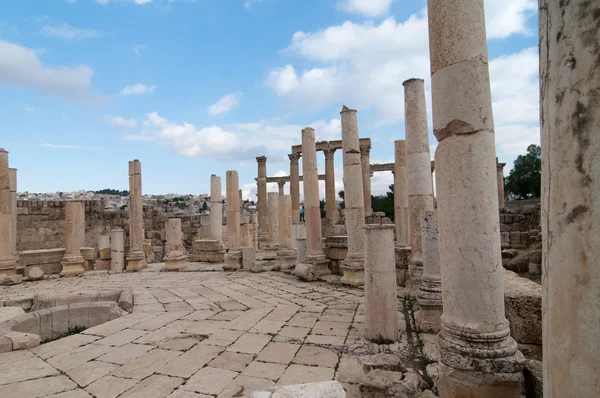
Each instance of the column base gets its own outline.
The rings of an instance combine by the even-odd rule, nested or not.
[[[422,260],[412,260],[409,264],[409,269],[410,283],[407,282],[407,291],[411,296],[416,297],[418,288],[420,284],[423,273],[423,264]]]
[[[320,255],[309,255],[307,254],[304,259],[303,263],[313,266],[318,277],[319,276],[327,275],[331,274],[331,270],[328,268],[330,261],[326,259],[324,254]]]
[[[258,249],[260,250],[264,250],[268,243],[269,243],[268,234],[258,232]]]
[[[441,328],[441,316],[443,312],[441,284],[441,279],[438,277],[424,276],[421,277],[421,281],[416,293],[417,299],[420,309],[415,315],[417,327],[420,331],[427,332],[439,332]]]
[[[341,264],[340,268],[341,268],[343,272],[343,276],[340,281],[342,283],[347,285],[356,286],[360,286],[364,284],[364,261],[345,260]]]
[[[62,277],[69,277],[82,275],[85,271],[84,265],[85,261],[82,256],[72,255],[67,255],[61,260],[62,269],[60,275]]]
[[[291,249],[278,250],[277,254],[276,265],[281,270],[291,269],[295,268],[297,260],[297,255],[295,250]]]
[[[127,263],[126,272],[135,272],[139,271],[143,269],[147,266],[145,258],[145,254],[142,250],[138,252],[129,252],[126,258],[127,259]]]
[[[478,372],[457,371],[442,364],[442,368],[443,372],[437,382],[437,388],[441,397],[456,398],[478,398],[482,397],[491,398],[520,398],[522,389],[521,373],[515,374],[493,374]]]
[[[223,245],[221,241],[217,240],[197,240],[193,242],[192,256],[189,261],[196,262],[220,263],[224,262],[225,256],[225,250]]]
[[[443,307],[426,307],[422,306],[415,314],[415,320],[417,329],[422,332],[437,333],[440,331],[441,327],[440,319],[443,312]]]
[[[179,255],[181,256],[167,257],[164,258],[165,266],[162,270],[163,271],[179,271],[184,268],[187,264],[188,260],[188,256],[186,255]]]
[[[231,249],[226,253],[223,268],[223,269],[227,271],[234,271],[238,270],[242,268],[242,253],[241,249]]]
[[[12,258],[8,260],[6,260],[0,261],[0,273],[6,274],[8,275],[12,275],[16,274],[17,263],[16,259]]]

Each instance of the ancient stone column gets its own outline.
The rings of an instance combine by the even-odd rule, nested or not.
[[[440,318],[442,314],[442,299],[441,280],[439,260],[439,246],[437,216],[436,211],[425,211],[420,214],[421,236],[423,259],[423,274],[416,294],[418,303],[420,308],[415,314],[417,328],[424,332],[439,332],[440,328]]]
[[[405,124],[407,163],[409,220],[411,255],[409,268],[410,280],[409,291],[414,295],[419,285],[423,266],[420,221],[420,212],[433,210],[433,193],[430,166],[431,159],[429,141],[424,86],[424,81],[420,79],[409,79],[403,83],[405,90]]]
[[[241,268],[242,264],[242,253],[240,245],[240,225],[239,200],[238,191],[239,187],[238,172],[230,170],[226,172],[226,184],[227,228],[227,252],[225,256],[225,261],[223,267],[226,270],[236,270]]]
[[[188,256],[184,254],[183,237],[180,218],[173,218],[168,220],[165,226],[166,241],[165,248],[165,256],[164,258],[165,266],[162,271],[178,271],[184,268],[187,264]]]
[[[311,274],[320,275],[325,275],[331,273],[328,267],[329,262],[325,257],[323,248],[319,196],[318,177],[315,137],[315,132],[313,128],[308,127],[302,130],[303,173],[305,219],[307,251],[304,260],[302,264],[298,263],[296,270],[297,275],[305,274],[306,268],[313,268]]]
[[[384,340],[397,341],[399,336],[397,293],[395,271],[395,264],[393,224],[364,225],[366,234],[364,238],[365,256],[365,296],[364,300],[365,310],[365,327],[367,339],[379,341]]]
[[[499,208],[502,209],[505,207],[505,201],[504,180],[504,167],[507,163],[498,163],[498,158],[496,158],[497,170],[498,197]]]
[[[278,192],[279,196],[283,196],[284,195],[285,181],[281,180],[279,180],[278,182],[277,180],[278,188]]]
[[[363,189],[364,203],[365,215],[372,215],[371,183],[370,156],[371,145],[361,145],[360,148],[361,161],[362,173],[362,183]]]
[[[267,159],[264,155],[256,158],[258,165],[257,188],[257,196],[258,226],[259,230],[258,231],[259,249],[264,249],[269,239],[268,236],[268,220],[267,187],[267,172],[266,165]]]
[[[364,283],[364,274],[365,212],[364,198],[363,194],[364,170],[361,165],[362,158],[359,143],[359,138],[357,118],[357,111],[344,106],[341,112],[342,138],[344,196],[345,218],[348,246],[348,252],[345,259],[340,266],[344,273],[341,282],[352,285],[360,285]]]
[[[188,204],[188,215],[191,217],[195,216],[197,210],[195,204],[193,200],[190,200]]]
[[[289,154],[288,156],[290,160],[290,192],[292,203],[292,218],[293,224],[300,224],[300,199],[299,176],[299,159],[302,155],[297,153],[295,154]]]
[[[85,272],[84,265],[84,259],[81,254],[80,249],[80,243],[82,240],[80,235],[85,223],[84,202],[77,200],[66,202],[65,211],[65,253],[61,261],[62,267],[61,276],[67,277],[80,275]]]
[[[599,10],[597,1],[574,0],[568,3],[541,0],[539,4],[542,177],[542,210],[543,262],[542,266],[543,328],[543,397],[587,397],[598,396],[600,383],[600,133],[600,77],[598,40],[600,36],[598,19]]]
[[[397,140],[395,143],[395,159],[394,182],[394,200],[396,235],[396,245],[395,249],[396,255],[396,276],[398,285],[405,286],[408,272],[411,251],[410,248],[410,235],[408,209],[408,183],[406,163],[406,140]]]
[[[17,168],[10,168],[9,171],[10,183],[11,205],[11,247],[14,258],[18,263],[18,256],[19,258],[17,247],[18,236],[17,229]]]
[[[103,234],[98,237],[98,246],[97,257],[94,267],[95,270],[111,270],[111,234],[109,233],[107,234]],[[124,267],[124,261],[123,264],[123,268],[121,268],[121,272]]]
[[[9,166],[8,152],[0,147],[0,273],[9,274],[15,274],[17,263],[13,250],[13,240],[17,240],[13,236],[13,226],[12,214],[13,208],[11,190],[11,182]]]
[[[443,310],[438,346],[443,373],[438,382],[440,397],[521,397],[520,383],[524,358],[511,337],[505,311],[498,210],[493,116],[491,100],[483,0],[429,0],[428,9],[434,133],[439,142],[435,156],[440,262],[442,280]]]
[[[212,174],[210,182],[211,186],[210,197],[210,223],[208,239],[202,239],[194,240],[192,247],[191,261],[198,262],[220,263],[224,261],[225,253],[225,249],[222,240],[223,234],[222,227],[223,217],[222,210],[223,206],[222,202],[221,177]]]
[[[268,192],[268,224],[269,240],[267,248],[269,250],[277,250],[279,245],[279,193],[273,192]]]
[[[332,149],[326,149],[323,151],[325,158],[325,189],[326,211],[326,218],[332,221],[333,223],[333,219],[336,208],[336,198],[335,179],[334,156],[336,149],[330,148]]]
[[[142,191],[141,166],[141,162],[137,159],[129,162],[129,181],[130,191],[128,209],[129,207],[129,231],[130,247],[127,256],[127,271],[138,271],[146,267],[145,254],[143,250],[144,229],[143,218]]]
[[[117,228],[110,231],[110,250],[111,254],[110,261],[110,268],[111,272],[119,273],[123,271],[125,267],[124,248],[124,229]]]
[[[241,189],[238,190],[239,194],[239,200],[240,214],[241,216],[244,212],[244,211],[243,193]]]
[[[296,252],[292,246],[292,220],[291,195],[283,195],[278,197],[279,217],[279,249],[277,253],[277,263],[280,269],[289,269],[294,268],[297,260]]]

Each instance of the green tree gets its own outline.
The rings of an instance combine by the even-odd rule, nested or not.
[[[338,196],[340,199],[339,204],[339,208],[340,210],[345,208],[344,191],[345,190],[341,190],[340,192],[339,190]]]
[[[520,199],[524,199],[532,197],[540,197],[541,189],[541,148],[537,145],[533,144],[528,146],[526,155],[519,155],[514,162],[514,167],[510,172],[508,177],[505,178],[505,192],[513,195]]]
[[[374,212],[384,212],[386,216],[392,220],[394,220],[394,184],[389,185],[389,191],[385,195],[377,196],[372,196],[372,208]]]
[[[208,209],[208,207],[207,202],[203,202],[202,209],[202,211],[207,211]]]
[[[322,199],[320,201],[320,210],[321,218],[325,218],[326,216],[326,206],[325,201],[326,200]]]

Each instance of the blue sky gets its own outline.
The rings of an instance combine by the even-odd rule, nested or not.
[[[404,138],[403,81],[414,77],[425,78],[429,112],[431,108],[426,9],[425,0],[3,0],[0,6],[0,145],[10,152],[10,166],[18,168],[18,191],[47,192],[105,188],[128,189],[127,160],[141,159],[144,193],[207,193],[211,174],[225,175],[225,170],[238,169],[245,197],[255,198],[256,155],[267,155],[268,175],[289,175],[288,147],[300,143],[302,127],[314,126],[318,139],[340,139],[339,112],[344,104],[358,110],[360,136],[373,139],[372,162],[393,162],[393,140]],[[538,101],[537,8],[536,0],[486,0],[488,43],[498,157],[509,164],[532,143],[539,143]],[[372,180],[374,194],[384,193],[393,179],[391,173],[377,173]],[[336,188],[343,189],[341,152],[336,153]],[[430,133],[432,158],[437,141]],[[319,154],[320,172],[324,172],[324,157]]]

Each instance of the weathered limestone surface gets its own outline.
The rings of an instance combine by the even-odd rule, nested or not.
[[[300,207],[299,168],[299,159],[302,155],[298,153],[290,154],[288,156],[290,160],[290,192],[292,203],[292,221],[294,225],[299,224],[300,222]]]
[[[505,270],[504,273],[505,307],[506,315],[510,325],[511,334],[518,344],[527,344],[542,345],[542,286],[528,279],[521,277],[514,272]]]
[[[238,203],[239,199],[238,191],[239,187],[238,176],[238,172],[230,169],[226,174],[226,189],[227,195],[226,199],[227,211],[227,252],[225,256],[225,261],[223,268],[227,270],[236,270],[242,268],[242,255],[240,243],[240,212]]]
[[[269,192],[267,198],[268,196],[268,234],[269,240],[266,248],[270,250],[277,250],[279,245],[279,199],[280,195],[276,192]]]
[[[222,204],[221,177],[213,174],[210,181],[211,191],[211,197],[210,202],[211,206],[210,219],[210,239],[215,240],[222,241],[223,232],[222,229],[223,218],[222,209]]]
[[[122,272],[125,267],[124,244],[124,230],[119,228],[120,229],[112,229],[110,237],[110,270],[113,272]]]
[[[344,184],[345,223],[348,239],[348,253],[345,260],[341,266],[343,273],[342,282],[351,285],[360,285],[364,284],[365,238],[365,207],[363,191],[364,176],[361,164],[362,157],[359,142],[357,111],[344,106],[341,112],[343,157],[344,176],[343,180]]]
[[[490,89],[483,0],[430,0],[428,9],[434,133],[439,142],[435,156],[440,258],[444,310],[441,320],[441,329],[437,339],[443,373],[438,383],[439,396],[448,397],[481,396],[492,397],[520,397],[522,372],[524,359],[510,333],[504,309],[503,269],[501,263],[494,130]]]
[[[337,381],[327,381],[325,382],[319,382],[295,385],[291,385],[275,387],[271,387],[263,390],[252,392],[251,398],[284,398],[288,397],[309,398],[346,398],[346,393],[342,385]]]
[[[396,234],[396,275],[398,286],[404,286],[406,282],[410,259],[410,232],[408,210],[408,181],[406,163],[406,140],[395,140],[395,147],[394,187],[394,203]]]
[[[424,85],[424,81],[420,79],[409,79],[403,83],[405,90],[405,113],[406,147],[407,181],[411,254],[411,258],[409,267],[413,294],[417,291],[423,271],[423,265],[420,220],[421,211],[433,211],[433,195],[431,171],[431,162]]]
[[[0,147],[0,273],[9,274],[14,274],[16,269],[17,263],[12,247],[13,241],[12,233],[13,229],[12,210],[13,212],[11,189],[8,152]]]
[[[542,269],[543,303],[544,397],[597,396],[600,383],[600,139],[600,38],[598,1],[575,0],[568,3],[542,0],[539,2],[542,171],[542,208],[543,258]]]
[[[504,169],[505,163],[498,163],[498,158],[496,158],[497,168],[497,176],[498,194],[498,198],[499,208],[502,209],[505,207],[505,202],[504,179]]]
[[[440,318],[443,312],[441,281],[439,258],[439,245],[437,215],[436,211],[426,211],[421,213],[420,221],[423,258],[423,273],[420,284],[417,291],[417,299],[420,309],[415,315],[417,326],[421,331],[438,333],[440,329]]]
[[[18,263],[17,238],[18,240],[17,227],[17,168],[9,168],[10,189],[11,213],[11,242],[11,248],[14,258]]]
[[[371,184],[371,177],[370,158],[371,144],[367,145],[361,145],[360,148],[361,170],[362,174],[362,178],[363,198],[365,215],[369,215],[372,214]]]
[[[366,337],[371,340],[383,339],[397,341],[399,336],[398,328],[397,301],[397,291],[395,273],[394,239],[393,234],[394,224],[382,225],[371,224],[364,227],[366,232],[364,245],[365,249],[365,323]]]
[[[303,175],[305,220],[307,249],[304,259],[304,263],[315,268],[316,275],[322,275],[329,274],[328,263],[323,250],[319,196],[318,181],[318,175],[315,140],[315,132],[313,128],[308,127],[302,130]]]
[[[137,159],[129,162],[129,182],[130,192],[128,205],[130,222],[129,227],[130,232],[129,236],[130,242],[130,247],[127,256],[127,271],[138,271],[146,267],[145,254],[143,250],[144,229],[142,193],[141,162]]]
[[[334,214],[336,210],[336,200],[335,179],[334,156],[336,150],[332,148],[323,151],[325,158],[325,179],[326,213],[326,218],[333,223]]]
[[[164,258],[165,266],[162,271],[178,271],[186,266],[188,257],[184,252],[184,248],[182,242],[182,238],[181,219],[177,218],[173,218],[168,220],[165,226],[167,242],[166,241],[165,249],[166,253]]]
[[[297,261],[296,251],[292,248],[292,220],[291,195],[283,195],[278,197],[279,215],[279,249],[277,253],[277,264],[280,269],[289,269],[294,268]]]
[[[268,221],[268,214],[267,181],[266,182],[267,174],[266,163],[267,159],[264,155],[256,158],[258,164],[257,187],[257,200],[258,222],[258,231],[259,249],[263,249],[269,240]]]
[[[62,266],[61,276],[67,277],[80,275],[85,272],[84,263],[84,259],[80,252],[80,244],[82,240],[81,234],[84,229],[85,216],[83,202],[74,200],[67,202],[65,210],[65,254],[61,262]]]

